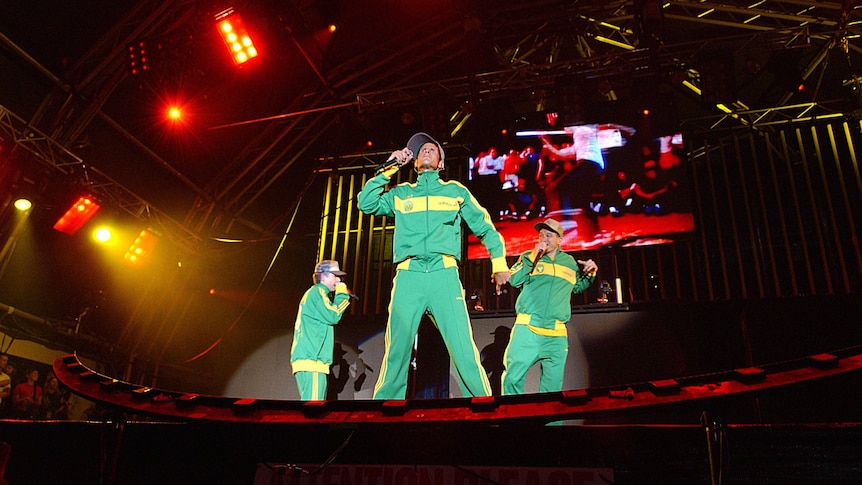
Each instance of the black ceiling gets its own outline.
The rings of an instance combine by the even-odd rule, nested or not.
[[[434,104],[453,116],[466,100],[490,104],[494,98],[507,98],[510,105],[549,102],[557,79],[574,75],[584,86],[611,79],[617,98],[644,84],[663,83],[682,97],[681,116],[690,119],[720,115],[712,98],[680,83],[701,88],[712,65],[731,70],[733,109],[741,112],[812,102],[820,109],[844,112],[859,108],[848,83],[858,71],[860,9],[851,1],[696,2],[692,1],[519,1],[243,0],[231,3],[211,1],[142,0],[133,5],[109,1],[72,2],[50,1],[4,3],[1,18],[3,79],[0,83],[0,105],[15,117],[4,125],[8,139],[34,128],[49,139],[32,152],[76,179],[92,180],[131,212],[160,218],[166,229],[193,245],[212,236],[236,235],[243,237],[280,232],[305,180],[314,169],[358,163],[355,155],[386,153],[402,145],[411,132],[429,128],[419,103]],[[240,69],[229,61],[214,28],[214,15],[229,6],[242,15],[255,36],[261,56]],[[131,76],[126,67],[126,46],[142,41],[150,45],[152,67],[145,75]],[[187,117],[183,126],[168,126],[163,120],[164,105],[171,100],[184,105]],[[449,141],[470,144],[468,129]],[[416,115],[412,124],[400,123],[403,110]],[[809,90],[801,93],[792,90],[804,77]],[[339,25],[334,35],[324,32],[328,21]]]

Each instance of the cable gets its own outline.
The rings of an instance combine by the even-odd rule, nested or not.
[[[247,303],[228,328],[207,348],[198,354],[184,361],[184,363],[190,363],[204,356],[220,344],[223,340],[236,326],[248,310],[258,294],[264,283],[281,251],[284,247],[285,241],[290,232],[296,217],[303,198],[305,194],[310,187],[315,177],[315,173],[312,173],[305,186],[300,193],[297,202],[290,220],[277,249],[270,262],[261,280],[252,294]]]
[[[354,428],[341,445],[337,448],[333,452],[317,469],[309,473],[309,475],[313,475],[320,472],[334,461],[340,453],[346,446],[349,442],[356,430]]]

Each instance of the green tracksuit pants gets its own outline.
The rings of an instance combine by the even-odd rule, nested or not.
[[[562,389],[565,367],[568,351],[568,336],[546,336],[535,333],[526,325],[517,324],[513,326],[510,343],[505,352],[504,359],[506,369],[502,378],[502,387],[503,395],[523,394],[526,376],[529,370],[534,364],[539,363],[540,371],[539,392],[556,392]]]
[[[304,401],[314,401],[326,399],[328,380],[329,375],[321,372],[307,371],[302,371],[294,373],[300,395],[300,399]]]
[[[386,328],[384,357],[374,392],[374,399],[405,399],[409,364],[415,339],[421,319],[426,310],[431,314],[447,348],[462,392],[464,396],[487,396],[491,394],[490,385],[473,338],[472,329],[457,268],[448,268],[427,272],[422,271],[398,270],[394,279],[389,308],[389,317]]]

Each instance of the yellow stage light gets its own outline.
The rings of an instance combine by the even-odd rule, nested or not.
[[[14,203],[14,207],[18,210],[23,212],[28,210],[32,207],[32,203],[29,199],[25,198],[18,198]]]

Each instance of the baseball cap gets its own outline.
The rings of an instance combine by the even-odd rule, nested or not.
[[[546,229],[556,233],[561,237],[563,237],[564,231],[562,225],[557,221],[551,218],[548,218],[541,222],[536,223],[534,227],[537,232],[543,229]]]
[[[323,274],[324,273],[329,273],[337,275],[342,276],[346,275],[346,273],[340,270],[338,261],[333,260],[323,260],[316,265],[314,272]]]
[[[440,163],[438,169],[442,169],[445,156],[442,145],[429,135],[423,132],[420,132],[413,135],[409,140],[407,144],[407,147],[413,155],[415,157],[416,157],[421,146],[429,142],[437,145],[440,155]]]

